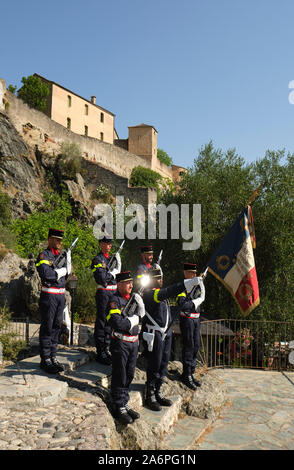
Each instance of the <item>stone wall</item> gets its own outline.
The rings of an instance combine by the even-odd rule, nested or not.
[[[150,167],[150,163],[144,159],[117,146],[103,142],[93,138],[75,134],[61,125],[53,121],[41,112],[31,108],[13,94],[7,91],[6,95],[10,103],[8,115],[15,128],[27,144],[33,148],[36,144],[40,151],[57,156],[60,152],[60,143],[64,141],[72,141],[78,144],[82,150],[85,158],[90,161],[95,162],[118,175],[129,179],[132,169],[136,166],[140,165],[146,167]]]
[[[109,188],[110,191],[113,196],[123,196],[131,201],[142,205],[147,212],[148,204],[156,204],[157,194],[155,189],[140,187],[129,187],[127,178],[120,176],[109,170],[100,166],[97,171],[97,164],[84,159],[82,167],[86,170],[84,177],[88,191],[93,191],[101,184]]]
[[[151,162],[150,160],[132,153],[116,145],[109,144],[87,136],[77,134],[69,130],[57,123],[41,112],[31,108],[13,94],[6,90],[6,95],[10,104],[8,111],[8,115],[12,123],[25,142],[31,147],[38,146],[38,149],[42,152],[56,156],[60,153],[60,143],[64,141],[72,141],[78,144],[82,150],[84,156],[88,161],[96,163],[118,175],[129,179],[133,168],[140,165],[147,168],[151,168]],[[165,177],[172,177],[171,170],[165,165],[158,162],[158,168],[153,168]]]

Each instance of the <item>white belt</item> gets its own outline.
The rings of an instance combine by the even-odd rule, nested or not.
[[[186,313],[182,312],[181,311],[180,316],[187,318],[198,318],[200,317],[200,313]]]
[[[117,285],[110,285],[106,287],[105,287],[101,285],[97,285],[97,290],[105,290],[112,291],[117,290]]]
[[[64,294],[65,292],[65,288],[48,287],[42,286],[41,289],[42,292],[53,294]]]
[[[121,340],[128,342],[136,342],[138,339],[138,335],[131,336],[129,335],[125,335],[121,333],[117,332],[113,332],[113,337],[115,337]]]

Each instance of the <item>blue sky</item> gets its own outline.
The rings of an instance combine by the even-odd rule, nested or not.
[[[9,84],[20,86],[22,77],[37,73],[68,88],[86,98],[96,95],[97,103],[115,114],[115,126],[120,138],[127,138],[128,126],[144,123],[153,125],[158,130],[158,147],[163,149],[172,157],[175,164],[189,167],[203,145],[212,140],[215,146],[224,150],[235,147],[238,154],[248,163],[262,157],[267,149],[294,152],[294,105],[289,102],[289,82],[294,80],[294,2],[290,0],[275,1],[271,0],[123,0],[52,0],[46,4],[36,0],[18,1],[1,5],[0,52],[1,62],[0,76]]]

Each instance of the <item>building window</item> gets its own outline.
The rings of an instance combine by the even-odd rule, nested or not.
[[[85,126],[84,135],[87,136],[88,136],[88,126]]]
[[[102,132],[100,132],[100,140],[103,141],[104,139],[104,133]]]
[[[100,122],[103,123],[104,123],[104,113],[101,112],[100,117]]]
[[[67,118],[67,129],[69,129],[70,131],[71,127],[71,119],[69,118]]]
[[[85,104],[85,115],[88,115],[88,106],[89,105]]]
[[[67,97],[68,107],[71,107],[71,97],[69,94]]]

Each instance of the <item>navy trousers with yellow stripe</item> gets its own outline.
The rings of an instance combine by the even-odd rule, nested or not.
[[[196,365],[196,360],[200,345],[200,318],[191,319],[180,316],[180,325],[182,340],[182,352],[183,374],[186,375],[190,375],[194,373]]]
[[[147,377],[147,383],[150,387],[154,388],[159,389],[163,383],[167,370],[170,354],[172,342],[172,333],[170,329],[163,341],[162,336],[159,331],[155,331],[155,336],[153,346],[153,351],[146,351],[147,359],[147,369],[146,373]]]
[[[115,407],[121,407],[127,404],[129,400],[129,388],[134,376],[138,351],[138,341],[134,342],[126,342],[116,338],[111,338],[110,350],[112,355],[112,369],[111,390],[112,402]]]
[[[101,289],[102,290],[97,290],[96,295],[96,318],[94,332],[94,336],[95,344],[97,351],[97,355],[101,354],[101,352],[105,350],[105,348],[110,346],[110,342],[111,328],[108,324],[106,320],[107,310],[107,306],[110,298],[114,293],[110,291],[106,291]]]
[[[52,294],[41,292],[39,306],[39,310],[41,317],[41,323],[39,335],[40,353],[41,358],[45,359],[56,356],[58,345],[59,334],[62,326],[63,314],[65,306],[65,294]]]

